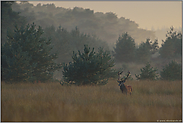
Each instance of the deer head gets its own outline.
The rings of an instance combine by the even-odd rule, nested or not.
[[[118,72],[118,81],[120,88],[120,89],[122,92],[123,94],[123,92],[127,94],[128,93],[130,93],[131,96],[132,91],[132,87],[124,84],[129,76],[130,74],[129,70],[127,76],[127,77],[123,79],[119,79],[121,78],[120,75],[124,72],[122,71],[123,72]]]

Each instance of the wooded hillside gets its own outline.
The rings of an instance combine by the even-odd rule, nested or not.
[[[138,24],[135,22],[124,17],[118,18],[116,14],[111,12],[106,13],[98,12],[94,13],[94,10],[79,8],[80,7],[76,7],[73,9],[68,9],[61,7],[57,7],[53,4],[49,4],[43,5],[39,4],[36,6],[27,2],[21,2],[20,4],[14,3],[12,6],[13,11],[20,12],[20,15],[25,16],[27,19],[29,24],[30,23],[34,22],[38,25],[39,25],[44,28],[52,25],[56,27],[60,26],[60,25],[70,31],[76,27],[77,26],[80,30],[80,31],[91,35],[95,35],[102,40],[107,42],[110,46],[112,49],[114,45],[118,36],[125,32],[128,32],[136,41],[136,43],[144,42],[147,38],[154,40],[155,36],[155,32],[147,30],[141,29],[140,29]]]

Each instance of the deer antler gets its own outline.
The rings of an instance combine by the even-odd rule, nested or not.
[[[119,70],[118,75],[118,81],[121,81],[120,76],[123,72],[124,71],[120,72]]]
[[[125,77],[123,81],[127,81],[125,80],[129,77],[130,73],[128,70],[128,74],[126,78]]]
[[[126,78],[122,79],[120,79],[120,74],[124,73],[123,72],[122,70],[122,72],[118,72],[118,80],[119,86],[124,83],[125,83],[125,82],[129,76],[130,74],[129,70],[128,73],[128,74]]]
[[[119,70],[118,75],[119,75],[123,73],[123,70],[121,73]]]

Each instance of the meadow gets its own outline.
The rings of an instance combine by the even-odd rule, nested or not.
[[[35,84],[29,83],[7,84],[3,82],[1,84],[1,121],[51,121],[108,121],[142,121],[149,121],[153,122],[166,120],[167,121],[182,121],[182,81],[127,81],[126,84],[132,86],[133,90],[131,96],[129,95],[122,94],[119,88],[117,81],[111,78],[106,85],[102,86],[62,86],[57,82],[43,83],[39,83]]]

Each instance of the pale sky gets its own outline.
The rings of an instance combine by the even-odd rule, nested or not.
[[[43,1],[45,2],[38,1],[32,2],[34,1],[30,1],[28,2],[37,5],[38,3],[45,4],[50,3],[54,3],[56,7],[70,8],[71,9],[75,7],[90,8],[90,10],[94,10],[94,12],[101,12],[105,13],[108,12],[112,12],[114,13],[119,17],[117,18],[124,17],[131,20],[136,22],[139,26],[141,28],[150,30],[153,26],[155,29],[165,27],[169,27],[173,26],[179,28],[177,27],[182,27],[182,2],[180,1]]]

